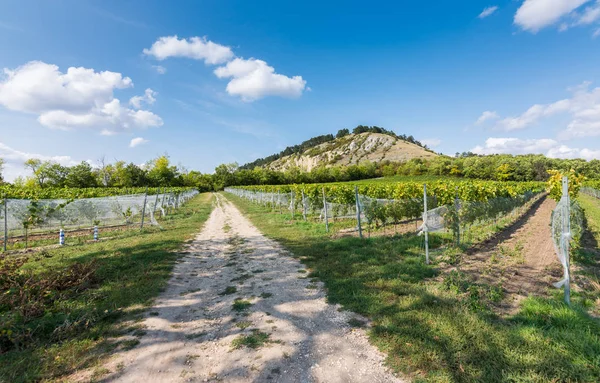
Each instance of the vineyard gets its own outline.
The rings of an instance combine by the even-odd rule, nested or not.
[[[64,231],[68,230],[71,237],[79,237],[93,234],[93,238],[97,240],[99,228],[103,230],[103,235],[109,232],[118,231],[128,227],[142,227],[146,224],[158,226],[157,216],[163,217],[198,193],[196,189],[184,188],[155,189],[149,190],[145,188],[67,189],[22,189],[11,187],[5,187],[6,197],[0,200],[0,225],[3,235],[0,241],[5,251],[10,243],[12,248],[27,247],[30,239],[56,241],[60,229],[62,245]]]
[[[37,200],[44,199],[71,199],[92,198],[139,194],[144,194],[147,190],[148,195],[153,195],[166,192],[173,193],[179,193],[192,189],[187,187],[150,188],[142,187],[119,188],[115,187],[95,188],[44,188],[34,187],[36,188],[20,187],[8,184],[4,185],[0,185],[0,198]]]

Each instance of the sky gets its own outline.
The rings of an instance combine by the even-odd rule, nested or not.
[[[208,173],[221,163],[246,163],[319,135],[361,125],[375,125],[417,138],[439,152],[450,155],[468,150],[477,153],[538,153],[561,158],[600,159],[600,0],[540,0],[403,2],[355,1],[237,1],[219,0],[166,2],[157,0],[0,0],[0,157],[6,162],[3,174],[8,181],[26,173],[22,163],[29,158],[57,161],[65,165],[121,160],[141,164],[166,152],[175,164]]]

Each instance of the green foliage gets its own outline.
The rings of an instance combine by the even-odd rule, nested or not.
[[[70,188],[66,187],[60,188],[51,188],[25,187],[5,184],[0,186],[0,196],[5,196],[10,199],[28,199],[32,200],[51,199],[75,199],[88,198],[105,197],[132,194],[142,194],[146,192],[146,187],[123,188],[119,187],[95,188]],[[189,190],[189,187],[170,187],[166,191],[179,192]],[[151,195],[162,193],[164,189],[148,188],[148,194]]]
[[[568,176],[568,189],[571,199],[577,198],[579,191],[583,184],[585,178],[582,174],[577,174],[573,169],[569,172],[561,172],[557,170],[549,170],[550,177],[547,183],[547,190],[549,193],[550,197],[556,201],[560,200],[562,196],[562,180],[564,176]]]

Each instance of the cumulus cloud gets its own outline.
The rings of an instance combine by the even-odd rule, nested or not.
[[[114,90],[132,87],[134,82],[128,77],[124,77],[119,73],[105,71],[101,72],[81,67],[69,67],[66,73],[60,72],[58,66],[38,61],[33,61],[13,70],[4,69],[4,77],[0,82],[0,104],[8,109],[38,115],[38,121],[45,126],[57,129],[66,129],[87,128],[100,130],[106,134],[112,134],[128,129],[161,126],[163,123],[160,117],[149,111],[143,110],[134,110],[121,106],[120,101],[114,97]]]
[[[535,33],[541,29],[555,24],[562,20],[568,15],[575,20],[571,25],[588,24],[598,18],[593,9],[586,9],[582,16],[573,12],[583,5],[590,2],[590,0],[525,0],[518,9],[514,17],[514,23],[523,29]],[[567,28],[566,24],[560,27],[563,31]]]
[[[484,111],[480,117],[476,120],[475,124],[479,125],[489,120],[494,120],[499,118],[498,114],[494,111]]]
[[[432,138],[430,139],[425,139],[421,140],[421,143],[431,148],[432,148],[436,147],[440,145],[442,141],[440,139],[436,138]]]
[[[300,97],[306,86],[306,81],[300,76],[289,77],[276,73],[273,67],[270,66],[264,61],[252,58],[248,59],[236,58],[228,63],[224,66],[217,68],[214,72],[218,78],[231,78],[225,90],[231,95],[238,95],[245,101],[253,101],[268,96],[279,96],[293,98]]]
[[[157,73],[161,74],[165,74],[167,72],[167,68],[163,66],[159,65],[154,65],[151,67],[155,69]]]
[[[230,79],[226,87],[227,94],[234,96],[238,96],[244,101],[251,102],[269,96],[275,96],[291,98],[297,98],[306,90],[311,90],[306,85],[306,81],[300,76],[289,77],[275,72],[274,68],[262,60],[252,58],[246,59],[235,56],[230,48],[199,37],[193,37],[189,39],[180,39],[176,36],[159,37],[150,49],[144,49],[144,53],[161,60],[171,57],[185,57],[203,61],[207,64],[222,65],[214,70],[214,74],[221,79]]]
[[[596,159],[600,159],[600,150],[596,150],[573,148],[563,145],[553,139],[544,138],[540,139],[497,138],[488,138],[483,145],[476,146],[471,151],[477,154],[513,154],[517,155],[522,154],[543,154],[552,158],[582,158],[587,160]]]
[[[498,10],[498,6],[491,6],[484,8],[484,9],[478,16],[478,18],[482,19],[487,17],[491,15]]]
[[[150,141],[141,137],[136,137],[131,140],[129,146],[130,148],[134,148],[138,146],[146,143]]]
[[[161,37],[152,45],[150,49],[144,49],[143,53],[154,57],[159,60],[164,60],[170,57],[184,57],[198,60],[202,60],[207,64],[215,65],[223,63],[228,61],[235,56],[229,47],[218,44],[208,40],[204,37],[193,37],[189,39],[180,39],[176,36],[171,36]]]
[[[550,116],[558,113],[567,111],[570,106],[570,100],[564,99],[551,104],[543,105],[538,104],[534,105],[521,115],[516,117],[511,117],[505,118],[498,122],[497,128],[507,131],[518,130],[526,128],[538,122],[541,118]]]
[[[153,105],[156,100],[155,96],[156,97],[158,93],[149,88],[145,90],[145,92],[143,96],[135,96],[130,99],[130,103],[134,108],[139,109],[142,107],[142,103],[146,103],[148,105]]]

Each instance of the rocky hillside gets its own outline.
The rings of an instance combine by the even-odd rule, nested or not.
[[[284,170],[291,167],[298,167],[305,171],[309,171],[321,165],[329,166],[358,164],[365,161],[376,162],[387,160],[397,162],[409,160],[415,158],[430,158],[438,155],[417,145],[386,134],[368,133],[350,134],[316,146],[302,152],[280,158],[266,165],[269,169],[278,170]]]

